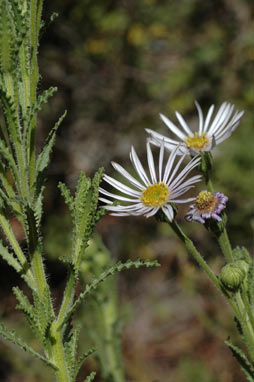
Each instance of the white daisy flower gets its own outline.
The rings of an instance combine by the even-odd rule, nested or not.
[[[99,189],[102,195],[125,203],[122,205],[113,205],[112,200],[102,197],[98,198],[105,203],[104,208],[110,211],[112,215],[116,216],[139,215],[145,215],[147,218],[156,214],[160,207],[164,213],[171,222],[174,217],[174,212],[170,203],[185,203],[195,200],[195,198],[181,199],[177,198],[187,192],[190,188],[194,187],[193,184],[201,180],[201,175],[196,175],[186,180],[188,175],[200,162],[200,157],[194,157],[179,173],[178,170],[186,155],[184,155],[175,163],[178,147],[171,152],[163,172],[164,146],[164,141],[162,141],[160,147],[158,177],[156,173],[153,156],[149,142],[147,144],[147,158],[149,170],[149,176],[147,175],[135,151],[134,147],[131,148],[130,159],[139,178],[139,181],[126,171],[123,167],[116,163],[112,162],[113,167],[130,183],[132,187],[126,185],[105,174],[103,179],[117,190],[126,195],[123,196],[109,192],[102,188]]]
[[[233,115],[234,105],[225,102],[221,105],[217,113],[212,120],[212,116],[214,111],[214,104],[209,109],[205,120],[199,103],[195,101],[195,104],[197,108],[199,119],[199,128],[194,133],[191,130],[181,115],[181,114],[176,111],[176,116],[180,124],[182,129],[180,129],[164,115],[160,114],[162,120],[170,130],[172,132],[179,138],[176,140],[166,137],[150,129],[145,130],[152,136],[148,140],[157,146],[160,146],[160,142],[164,139],[165,143],[165,148],[171,151],[180,143],[177,153],[180,155],[188,152],[191,154],[197,154],[206,151],[211,151],[215,145],[216,146],[228,138],[237,127],[244,112],[245,111],[236,111]]]

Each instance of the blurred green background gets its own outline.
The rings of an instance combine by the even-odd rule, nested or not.
[[[39,91],[53,85],[60,89],[40,116],[38,131],[38,150],[59,115],[67,108],[68,113],[58,135],[52,163],[49,169],[45,203],[44,230],[46,263],[57,306],[64,284],[67,269],[57,261],[57,257],[64,255],[69,244],[70,221],[66,216],[66,208],[57,188],[58,181],[65,181],[73,190],[81,169],[90,176],[102,165],[108,174],[113,174],[110,161],[115,161],[130,169],[129,152],[131,143],[145,163],[145,128],[150,128],[165,134],[169,132],[157,116],[162,112],[175,122],[174,110],[181,112],[194,129],[198,122],[193,100],[198,100],[205,113],[213,102],[217,107],[225,100],[235,104],[237,109],[245,109],[245,114],[240,125],[231,137],[214,151],[215,163],[214,178],[215,188],[228,195],[229,230],[233,245],[243,245],[253,251],[253,191],[254,187],[253,162],[254,88],[253,83],[254,61],[254,10],[249,0],[147,0],[103,1],[81,0],[44,0],[44,24],[41,36],[39,63],[41,74]],[[154,218],[120,218],[105,216],[96,229],[115,260],[158,258],[162,266],[158,269],[133,271],[121,274],[118,280],[125,370],[128,382],[242,382],[244,378],[229,351],[223,343],[229,333],[236,332],[229,309],[165,224],[157,224]],[[41,365],[32,361],[26,354],[20,353],[1,340],[0,345],[0,380],[11,382],[44,382],[54,380]],[[26,330],[20,314],[14,310],[16,302],[10,287],[21,282],[6,264],[1,263],[0,292],[0,312],[2,319],[32,341],[32,336]],[[179,212],[178,218],[213,268],[218,273],[224,262],[217,245],[198,223],[188,224],[184,222],[185,206]],[[90,360],[80,375],[80,382],[89,370],[98,367],[97,360]],[[12,223],[19,240],[23,240],[22,231],[14,219]],[[85,351],[89,340],[85,334],[80,347]],[[85,333],[90,330],[81,312]],[[50,22],[53,11],[59,13],[59,17]],[[99,371],[96,382],[101,381]],[[238,341],[235,333],[233,339]]]

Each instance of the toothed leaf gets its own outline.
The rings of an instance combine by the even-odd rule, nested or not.
[[[98,285],[108,278],[108,277],[124,270],[127,270],[133,268],[139,268],[143,266],[146,267],[158,267],[159,263],[156,261],[150,261],[148,260],[144,261],[140,259],[139,260],[133,261],[129,260],[125,263],[119,262],[111,267],[100,275],[98,278],[94,279],[91,283],[86,285],[85,290],[81,292],[78,298],[67,313],[63,322],[66,322],[73,313],[87,296],[92,292],[97,289]]]
[[[246,356],[241,349],[234,345],[232,343],[229,338],[225,342],[231,351],[233,355],[237,360],[240,365],[241,368],[245,374],[247,378],[247,380],[253,382],[254,380],[254,368],[252,364],[249,361]]]
[[[66,110],[64,113],[59,119],[52,130],[51,131],[43,148],[37,159],[36,165],[37,185],[37,190],[40,190],[42,185],[44,181],[44,173],[49,163],[50,157],[51,152],[55,143],[56,133],[61,123],[66,115]]]
[[[249,267],[247,280],[248,286],[248,292],[250,300],[250,304],[253,306],[254,306],[254,259],[253,259]]]
[[[74,199],[72,195],[71,197],[71,193],[67,186],[64,183],[60,182],[59,182],[58,186],[61,192],[61,195],[64,197],[65,201],[65,202],[68,206],[73,217],[74,207]]]
[[[75,369],[73,377],[74,377],[74,379],[76,378],[79,372],[81,367],[86,359],[97,350],[93,348],[84,353],[80,356],[76,363]]]
[[[36,358],[40,360],[55,370],[57,370],[57,367],[51,362],[46,358],[37,352],[28,345],[20,338],[17,336],[14,330],[10,331],[3,325],[5,324],[0,323],[0,334],[3,338],[12,343],[16,345],[25,351],[26,351]]]
[[[15,258],[13,254],[9,252],[7,248],[3,246],[1,239],[0,242],[0,255],[3,259],[5,261],[12,267],[15,269],[17,273],[20,273],[22,270],[22,268],[20,264]]]

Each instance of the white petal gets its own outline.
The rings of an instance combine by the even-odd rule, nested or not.
[[[117,212],[117,211],[122,212],[126,212],[131,213],[129,212],[134,212],[139,209],[144,207],[142,203],[136,203],[136,204],[125,206],[120,206],[122,205],[116,206],[111,206],[113,205],[107,206],[104,207],[104,208],[110,211]]]
[[[194,188],[194,185],[190,185],[192,186],[185,187],[178,190],[178,189],[170,194],[170,198],[169,199],[170,201],[182,195],[188,191],[192,188]]]
[[[179,128],[175,125],[166,117],[162,114],[160,114],[160,117],[162,120],[172,132],[176,135],[182,140],[184,141],[186,137],[186,135],[181,132]]]
[[[181,204],[182,203],[188,203],[193,201],[197,198],[186,198],[188,199],[177,200],[179,199],[173,200],[169,200],[172,202]]]
[[[97,198],[104,203],[109,204],[113,204],[113,202],[107,199],[101,197]]]
[[[201,175],[197,175],[188,179],[184,182],[181,181],[185,179],[183,179],[172,187],[170,187],[171,192],[172,194],[179,191],[183,188],[191,186],[193,184],[198,182],[202,180],[202,176]]]
[[[172,151],[168,159],[165,169],[164,173],[163,182],[167,183],[167,180],[172,168],[174,162],[176,157],[177,152],[177,148],[173,151]]]
[[[160,207],[155,207],[157,208],[153,208],[152,211],[144,215],[148,218],[155,215],[158,211]]]
[[[184,155],[188,153],[189,151],[187,147],[186,148],[185,144],[179,144],[175,145],[167,143],[165,143],[165,148],[170,152],[174,151],[175,149],[176,151],[176,155]]]
[[[204,128],[203,132],[206,132],[211,118],[214,108],[214,105],[212,105],[209,109],[207,116],[205,121]]]
[[[171,178],[172,180],[174,175],[175,175],[175,170],[171,177],[169,181],[168,180],[168,185],[170,189],[175,189],[174,185],[180,185],[181,183],[186,177],[189,173],[191,171],[200,163],[200,158],[194,157],[186,166],[177,176],[174,180],[173,179],[171,184],[170,185]],[[179,166],[176,166],[177,170]],[[181,159],[179,162],[181,163]]]
[[[139,182],[130,174],[120,165],[114,162],[111,162],[113,167],[114,167],[116,171],[117,171],[122,175],[130,182],[135,186],[141,190],[143,190],[144,186]]]
[[[137,155],[133,146],[131,148],[130,156],[131,162],[132,160],[133,165],[137,172],[140,177],[146,186],[151,185],[151,183],[148,178],[144,169]]]
[[[160,145],[160,141],[164,140],[166,142],[175,144],[179,144],[179,141],[174,140],[165,136],[150,129],[145,129],[147,133],[151,134],[151,136],[158,140]]]
[[[242,116],[244,113],[244,111],[240,111],[242,112],[238,112],[236,116],[235,115],[236,121],[234,121],[234,126],[232,126],[232,131],[234,131],[237,127],[240,121],[239,121]]]
[[[162,180],[162,170],[164,155],[164,141],[163,139],[160,147],[159,163],[159,182],[163,181]]]
[[[109,192],[100,187],[99,189],[100,193],[101,193],[114,199],[122,201],[131,202],[136,202],[140,200],[139,198],[137,199],[128,198],[115,194]]]
[[[209,132],[212,136],[214,130],[219,123],[220,123],[221,119],[221,118],[224,114],[225,109],[227,108],[228,103],[224,102],[220,107],[210,127]]]
[[[178,162],[175,167],[169,178],[170,179],[168,179],[164,182],[169,186],[171,186],[171,184],[170,184],[179,168],[181,164],[185,158],[185,155],[183,155],[178,161]]]
[[[198,102],[196,101],[195,100],[195,104],[197,108],[199,116],[199,135],[201,135],[203,130],[203,115],[202,110]]]
[[[154,161],[151,149],[149,142],[148,141],[146,146],[147,148],[147,158],[150,174],[152,182],[153,183],[157,183],[156,175],[155,170]]]
[[[188,126],[181,114],[176,111],[175,113],[178,120],[181,125],[187,134],[192,137],[193,135],[193,133]]]
[[[212,129],[209,130],[210,135],[211,133],[212,130],[212,134],[216,136],[226,125],[228,122],[231,115],[233,111],[234,106],[229,104],[225,109],[219,121],[216,126]]]
[[[174,213],[173,209],[171,205],[165,205],[161,207],[165,215],[166,215],[170,222],[174,219]]]
[[[228,131],[224,134],[224,135],[220,137],[215,139],[216,145],[218,145],[228,138],[229,138],[229,137],[232,133],[232,131],[230,130]]]
[[[124,193],[132,196],[139,197],[141,193],[135,190],[134,190],[120,182],[107,175],[104,175],[103,178],[105,181],[120,191]]]

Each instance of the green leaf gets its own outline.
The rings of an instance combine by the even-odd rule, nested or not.
[[[13,292],[17,299],[19,303],[16,307],[16,309],[23,311],[29,324],[29,325],[40,341],[43,342],[43,336],[39,326],[39,324],[34,306],[30,303],[28,299],[24,294],[19,288],[20,287],[13,287]]]
[[[9,132],[8,136],[11,142],[14,147],[18,144],[21,144],[20,132],[18,118],[17,120],[17,115],[16,108],[12,99],[10,95],[8,95],[6,90],[4,87],[0,86],[0,99],[2,104],[2,108],[6,123]]]
[[[75,207],[74,214],[75,218],[74,239],[73,238],[74,246],[74,265],[77,273],[78,271],[80,262],[81,262],[84,251],[87,246],[95,225],[98,220],[98,216],[97,212],[99,187],[103,172],[102,168],[97,171],[91,183],[90,179],[85,177],[84,173],[81,173],[75,197]]]
[[[43,105],[45,105],[48,101],[49,98],[53,96],[53,94],[57,91],[57,87],[50,87],[50,88],[44,91],[43,92],[43,93],[38,96],[36,101],[30,110],[30,111],[27,115],[26,119],[25,120],[25,129],[24,136],[28,138],[28,133],[29,135],[31,121],[32,121],[34,116],[42,109]],[[59,126],[58,124],[57,128]]]
[[[249,382],[253,382],[254,380],[254,368],[252,364],[249,361],[246,356],[241,349],[234,345],[232,343],[229,338],[225,342],[225,343],[229,348],[231,351],[233,355],[237,360],[240,365],[241,368],[247,377],[247,379]]]
[[[83,364],[84,361],[92,354],[97,350],[93,348],[87,351],[88,352],[83,353],[77,361],[76,363],[74,375],[73,374],[74,378],[76,378],[80,369]]]
[[[249,267],[247,279],[248,291],[249,296],[250,300],[250,303],[253,308],[254,304],[254,259],[253,259]]]
[[[125,263],[119,262],[111,267],[100,275],[99,277],[95,279],[89,284],[88,284],[83,292],[81,292],[78,298],[67,313],[64,320],[63,319],[63,323],[66,322],[73,313],[86,297],[92,292],[97,289],[98,285],[105,280],[110,276],[115,274],[124,270],[127,270],[132,268],[149,267],[156,267],[160,266],[158,262],[156,261],[157,260],[153,261],[146,260],[144,261],[140,259],[139,260],[133,261],[129,260]]]
[[[16,174],[17,176],[17,167],[13,157],[8,147],[3,140],[0,140],[0,155],[2,160],[6,162],[11,170],[14,177],[15,178],[17,179]]]
[[[16,270],[17,273],[21,273],[22,269],[21,265],[20,264],[14,257],[14,255],[9,252],[7,248],[3,246],[1,239],[0,242],[0,255],[3,259],[5,261],[12,267]]]
[[[66,110],[64,113],[59,119],[50,133],[42,150],[37,159],[36,164],[37,186],[37,192],[39,193],[41,189],[41,187],[44,181],[44,172],[47,167],[49,163],[50,157],[51,152],[55,143],[56,133],[61,123],[66,115]]]
[[[73,216],[74,208],[74,199],[72,195],[71,197],[71,193],[67,186],[64,183],[60,182],[59,182],[58,186],[61,192],[61,195],[64,197],[65,201],[69,208]]]
[[[15,331],[10,331],[3,325],[5,324],[0,323],[0,334],[3,338],[12,343],[16,345],[25,351],[26,351],[35,357],[43,362],[48,366],[49,366],[55,370],[57,370],[57,367],[51,362],[46,358],[37,352],[35,351],[20,338],[16,335]]]
[[[54,313],[52,310],[50,292],[48,288],[45,288],[43,293],[43,297],[39,297],[36,293],[33,293],[35,306],[36,319],[38,324],[37,324],[39,328],[42,338],[43,343],[45,343],[46,333],[47,330],[52,322],[54,318]]]
[[[0,9],[0,68],[3,73],[11,72],[13,70],[13,66],[16,38],[14,19],[14,15],[12,13],[11,3],[5,0],[1,0]]]
[[[78,342],[80,332],[81,328],[81,325],[79,325],[71,332],[71,337],[68,342],[65,343],[65,347],[64,349],[65,353],[65,357],[68,367],[69,373],[71,378],[74,382],[75,375],[74,377],[75,371],[76,357]]]
[[[85,176],[84,172],[82,171],[80,175],[75,196],[75,201],[74,199],[75,207],[75,213],[74,211],[75,219],[75,223],[77,232],[76,233],[77,235],[84,232],[84,225],[86,225],[88,214],[89,216],[89,207],[90,195],[88,195],[91,185],[91,180]]]
[[[94,379],[96,375],[96,372],[93,372],[87,377],[86,378],[84,381],[85,382],[92,382]]]

